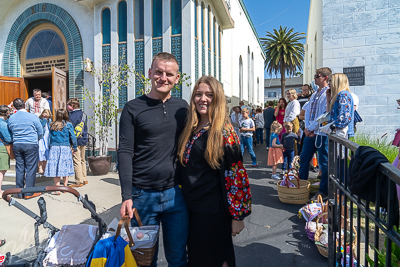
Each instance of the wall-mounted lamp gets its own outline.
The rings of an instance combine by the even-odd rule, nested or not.
[[[84,68],[85,72],[92,72],[93,65],[92,61],[88,58],[87,57],[84,61]]]

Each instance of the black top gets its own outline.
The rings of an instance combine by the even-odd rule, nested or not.
[[[302,109],[304,105],[308,100],[308,98],[311,96],[301,96],[300,98],[299,96],[297,100],[299,101],[301,108]]]
[[[205,152],[207,144],[208,135],[208,131],[205,131],[199,138],[195,140],[191,148],[189,160],[182,169],[182,179],[181,184],[186,204],[189,210],[195,213],[202,214],[209,214],[218,213],[224,209],[220,206],[222,202],[222,195],[220,173],[219,169],[215,170],[209,165],[205,158]]]
[[[298,136],[294,133],[293,132],[289,133],[286,132],[282,134],[281,142],[284,148],[284,149],[289,150],[294,150],[295,144],[295,140],[299,142],[300,140]]]
[[[264,128],[271,128],[272,123],[276,120],[275,119],[274,112],[275,112],[274,108],[270,107],[268,107],[263,111],[264,123]]]
[[[123,201],[131,199],[131,193],[132,185],[140,189],[161,190],[165,190],[173,187],[179,183],[180,171],[177,167],[176,160],[176,156],[179,137],[184,127],[187,114],[187,102],[181,99],[172,97],[163,103],[161,100],[152,99],[144,95],[130,101],[125,105],[120,118],[120,126],[118,156],[119,175]]]

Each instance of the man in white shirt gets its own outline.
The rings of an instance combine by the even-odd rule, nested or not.
[[[322,172],[319,192],[313,199],[320,195],[324,198],[327,197],[328,191],[328,137],[323,133],[316,134],[319,128],[319,124],[316,119],[326,111],[326,91],[330,89],[328,85],[328,81],[333,73],[330,68],[325,67],[316,70],[316,74],[314,76],[315,84],[318,85],[318,90],[311,97],[306,107],[305,105],[305,127],[304,131],[305,137],[302,150],[300,157],[300,167],[299,171],[300,179],[307,180],[309,173],[309,165],[314,153],[318,151],[318,158],[319,166]]]
[[[44,110],[46,109],[50,110],[50,107],[48,102],[47,99],[41,97],[41,90],[39,89],[34,89],[33,92],[33,98],[29,98],[25,103],[25,109],[29,112],[34,114],[39,117]]]

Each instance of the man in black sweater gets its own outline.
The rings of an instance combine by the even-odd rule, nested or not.
[[[152,88],[149,93],[128,102],[123,109],[120,120],[120,129],[118,155],[119,169],[119,175],[123,202],[120,209],[120,215],[128,214],[131,219],[133,216],[132,207],[136,208],[144,225],[159,225],[162,221],[165,255],[169,266],[187,266],[186,246],[188,231],[188,213],[179,184],[180,172],[176,159],[176,151],[179,137],[184,127],[187,114],[188,103],[181,99],[172,97],[170,92],[179,80],[179,66],[175,57],[171,54],[163,52],[154,56],[149,74]],[[151,265],[156,267],[158,248]],[[136,221],[132,220],[133,226],[137,226]]]

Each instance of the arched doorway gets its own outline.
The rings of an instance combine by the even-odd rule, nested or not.
[[[21,67],[21,75],[24,79],[28,98],[33,95],[33,90],[37,88],[42,90],[42,92],[50,92],[53,97],[53,110],[60,108],[66,108],[65,104],[68,93],[68,81],[67,77],[68,71],[68,48],[67,43],[63,34],[55,25],[48,23],[44,23],[35,27],[28,33],[22,46],[20,57]]]
[[[65,88],[59,96],[65,99],[73,97],[77,97],[81,102],[81,106],[83,109],[83,92],[81,88],[83,87],[83,48],[82,41],[79,29],[72,16],[64,9],[56,5],[49,3],[38,3],[28,8],[16,19],[11,28],[7,39],[3,57],[4,73],[5,76],[0,77],[0,88],[11,88],[8,90],[0,90],[0,104],[9,104],[8,98],[14,99],[16,95],[26,100],[30,95],[35,85],[40,83],[43,91],[51,84],[53,92],[57,87],[58,93],[60,88]],[[57,94],[53,93],[53,105],[59,101],[54,101]],[[35,43],[35,38],[40,41]],[[48,50],[42,48],[47,46]],[[47,51],[37,51],[37,49],[43,50]],[[31,43],[31,50],[28,48]]]

